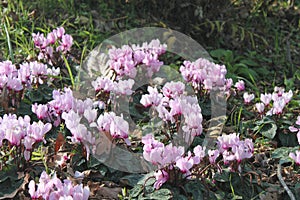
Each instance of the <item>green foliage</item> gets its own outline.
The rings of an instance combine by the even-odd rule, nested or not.
[[[253,129],[253,131],[255,131],[266,137],[270,139],[273,139],[275,137],[277,129],[277,126],[275,122],[267,117],[262,118],[264,119],[255,122],[256,126]]]
[[[0,199],[4,199],[13,198],[21,187],[25,184],[24,181],[24,174],[21,173],[16,170],[18,169],[14,166],[12,166],[7,169],[1,170],[0,173],[0,189],[1,187],[0,194]]]

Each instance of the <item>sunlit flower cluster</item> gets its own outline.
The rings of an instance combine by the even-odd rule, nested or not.
[[[278,87],[276,86],[273,93],[269,93],[261,94],[260,97],[261,102],[255,104],[256,109],[261,115],[265,114],[268,116],[277,115],[281,115],[284,111],[285,106],[289,103],[293,96],[293,92],[290,90],[287,92],[285,92],[285,89],[280,87]],[[267,112],[266,109],[269,109]]]
[[[134,82],[134,80],[133,79],[123,80],[114,81],[110,79],[107,77],[98,77],[96,80],[91,83],[94,88],[96,92],[96,93],[101,92],[108,92],[106,93],[112,92],[117,95],[130,95],[133,93],[132,89]]]
[[[158,114],[161,119],[166,122],[176,123],[179,116],[183,116],[182,130],[185,134],[185,138],[186,142],[192,141],[194,137],[200,135],[202,132],[202,118],[201,109],[195,96],[189,96],[184,94],[185,86],[182,82],[172,82],[165,83],[160,93],[155,87],[148,86],[148,90],[149,94],[143,95],[140,101],[141,104],[146,107],[152,107]]]
[[[213,89],[220,89],[224,90],[229,89],[226,87],[227,81],[225,77],[227,73],[227,71],[225,65],[221,65],[213,63],[208,60],[203,58],[200,58],[194,62],[188,61],[184,61],[183,65],[180,67],[180,71],[185,81],[192,84],[193,88],[197,90],[206,89],[204,90],[209,91]]]
[[[55,76],[59,74],[60,73],[60,69],[59,68],[55,69],[56,68],[48,68],[47,65],[41,63],[35,62],[37,61],[27,63],[27,62],[23,63],[18,67],[11,62],[12,61],[4,61],[0,62],[0,91],[1,93],[5,87],[10,92],[19,92],[27,88],[29,88],[34,84],[43,84],[49,75]]]
[[[237,161],[239,164],[243,160],[247,158],[251,158],[253,154],[254,150],[254,148],[253,143],[251,139],[240,140],[239,136],[235,133],[231,133],[233,134],[219,136],[217,139],[217,147],[219,147],[215,150],[210,150],[208,151],[209,157],[209,159],[211,163],[215,163],[216,159],[221,155],[225,164],[228,164],[233,161]]]
[[[149,43],[146,42],[141,45],[124,45],[120,48],[112,47],[108,52],[110,60],[109,61],[110,68],[116,73],[119,79],[124,76],[127,76],[131,78],[135,77],[137,73],[137,65],[143,65],[147,67],[147,73],[150,78],[154,74],[152,73],[158,72],[160,68],[163,64],[163,62],[159,60],[159,56],[166,52],[166,45],[159,43],[161,42],[157,39],[153,40]]]
[[[2,117],[0,117],[0,148],[4,140],[7,140],[11,146],[15,146],[17,147],[24,146],[25,148],[23,153],[26,160],[30,160],[31,151],[35,143],[43,141],[45,143],[44,135],[51,130],[52,126],[49,122],[45,124],[40,121],[31,123],[30,116],[18,117],[14,114],[6,114]]]
[[[98,116],[99,109],[102,109],[102,102],[98,101],[94,101],[88,98],[84,100],[77,99],[73,95],[71,88],[64,88],[64,91],[56,90],[53,91],[53,99],[46,104],[32,104],[32,110],[40,120],[45,120],[51,122],[56,126],[60,125],[63,122],[72,135],[70,138],[71,142],[82,144],[85,148],[87,154],[87,158],[89,160],[90,150],[95,151],[95,135],[92,134],[91,129],[96,128],[100,131],[111,133],[112,138],[119,139],[123,139],[127,145],[131,145],[128,137],[129,131],[129,126],[128,122],[124,120],[122,116],[116,116],[116,114],[112,112],[105,112]],[[120,86],[117,90],[121,93],[122,91],[124,94],[128,91]],[[117,82],[130,82],[130,80],[125,81],[126,80]]]
[[[66,126],[72,134],[71,141],[74,143],[80,143],[86,147],[87,155],[89,159],[90,149],[95,143],[95,138],[84,124],[81,124],[81,119],[84,117],[90,124],[96,119],[97,115],[97,109],[95,108],[98,104],[90,99],[88,98],[84,100],[76,99],[73,95],[73,91],[69,88],[64,88],[64,91],[56,90],[53,91],[52,100],[46,104],[32,104],[32,110],[37,116],[40,120],[44,120],[52,123],[56,126],[61,124],[63,119]]]
[[[90,194],[90,190],[88,186],[83,187],[83,184],[81,184],[73,185],[72,181],[64,178],[63,182],[58,178],[57,177],[55,172],[52,176],[50,176],[44,171],[43,171],[39,179],[39,183],[37,185],[34,180],[30,181],[28,186],[29,190],[29,193],[32,199],[39,199],[41,198],[47,200],[60,200],[64,199],[71,200],[86,200],[88,199]]]
[[[166,145],[156,140],[150,133],[142,138],[142,143],[144,144],[143,151],[143,155],[145,159],[150,162],[154,165],[158,167],[158,169],[155,173],[156,182],[154,184],[154,188],[158,189],[168,180],[169,176],[168,171],[177,168],[183,175],[185,178],[191,174],[191,170],[193,166],[199,164],[205,155],[205,148],[203,148],[199,145],[194,148],[193,153],[189,151],[185,156],[184,147],[180,146],[173,146],[172,143]]]
[[[38,59],[40,60],[44,60],[51,64],[52,64],[51,58],[52,59],[54,55],[54,51],[59,52],[66,53],[70,50],[73,43],[73,39],[71,35],[67,34],[65,34],[65,29],[62,27],[61,27],[54,29],[52,32],[48,33],[46,37],[45,37],[43,33],[34,33],[32,34],[33,40],[35,46],[39,51]],[[56,48],[55,50],[55,46],[57,46]]]
[[[69,88],[64,88],[64,90],[63,91],[59,90],[53,90],[52,95],[53,100],[50,101],[46,104],[38,104],[36,103],[32,105],[32,112],[35,113],[40,120],[45,120],[51,122],[56,126],[59,126],[61,122],[61,114],[64,112],[68,112],[71,110],[73,110],[81,115],[83,115],[84,111],[89,108],[94,106],[95,102],[88,98],[84,100],[78,99],[73,96],[73,91]]]
[[[127,145],[131,145],[131,144],[128,138],[129,134],[129,126],[128,122],[124,120],[122,116],[118,116],[113,112],[105,112],[98,117],[97,122],[98,123],[92,123],[91,127],[92,126],[97,127],[98,130],[110,133],[113,138],[118,139],[123,139],[126,143]]]

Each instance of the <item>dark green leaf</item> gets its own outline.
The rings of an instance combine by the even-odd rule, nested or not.
[[[163,189],[156,190],[152,193],[146,196],[146,199],[164,200],[167,200],[172,199],[172,192],[168,189],[163,188]]]
[[[120,181],[124,184],[128,185],[132,187],[134,187],[144,176],[140,174],[132,174],[122,177]]]
[[[198,181],[189,181],[184,187],[187,193],[192,194],[192,196],[194,200],[203,200],[203,195],[201,190],[202,186],[200,182]]]
[[[135,198],[139,196],[142,192],[143,191],[142,186],[143,185],[137,185],[132,189],[130,190],[129,195],[131,198]]]

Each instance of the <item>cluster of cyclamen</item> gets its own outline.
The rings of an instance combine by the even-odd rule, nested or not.
[[[63,118],[65,125],[70,131],[72,135],[70,139],[74,143],[80,143],[85,146],[87,153],[87,159],[89,159],[90,149],[94,150],[95,141],[95,137],[89,129],[96,127],[100,131],[109,132],[113,138],[119,138],[123,139],[130,146],[130,142],[128,139],[129,125],[122,117],[116,116],[114,112],[106,113],[101,114],[97,119],[98,113],[98,108],[102,109],[105,105],[102,101],[94,102],[88,98],[83,101],[79,99],[74,98],[72,90],[68,88],[64,88],[64,92],[57,90],[53,90],[53,100],[44,105],[42,104],[36,104],[32,105],[32,110],[38,117],[40,119],[46,120],[50,122],[53,122],[56,127],[61,123]],[[84,121],[81,120],[86,120],[86,124]]]
[[[256,103],[255,106],[258,112],[262,115],[265,113],[267,116],[278,115],[282,114],[286,105],[289,103],[293,96],[293,94],[292,90],[290,90],[287,92],[285,92],[285,89],[280,87],[275,86],[274,91],[272,94],[270,93],[261,94],[260,97],[261,102],[260,103]],[[265,109],[268,108],[270,109],[266,112]],[[271,101],[273,101],[272,103],[272,107],[271,105]]]
[[[297,121],[296,121],[294,126],[290,126],[289,129],[292,132],[297,132],[297,137],[299,145],[300,143],[300,114],[297,118]],[[289,155],[289,157],[290,157],[295,161],[297,165],[300,165],[300,151],[298,150],[297,149],[296,153],[292,153],[292,151]]]
[[[136,67],[139,65],[145,65],[147,68],[148,77],[152,77],[153,73],[158,72],[163,63],[162,61],[159,61],[159,56],[166,52],[166,45],[159,43],[161,42],[157,39],[153,40],[149,43],[146,42],[141,45],[124,45],[120,48],[114,47],[108,51],[109,57],[110,58],[109,63],[110,67],[117,75],[118,79],[124,76],[127,76],[131,78],[135,77],[137,73]]]
[[[39,49],[39,53],[38,58],[40,60],[44,59],[51,64],[51,58],[52,60],[54,50],[53,45],[56,44],[58,45],[55,50],[58,52],[66,53],[71,50],[70,49],[73,43],[73,39],[71,35],[67,34],[65,34],[65,29],[62,27],[55,29],[52,32],[48,33],[46,37],[45,37],[43,33],[33,33],[32,35],[35,47]]]
[[[165,84],[160,92],[155,88],[148,86],[148,90],[149,94],[143,95],[140,101],[143,106],[148,107],[152,106],[157,112],[159,117],[164,121],[168,122],[175,123],[178,116],[183,116],[184,118],[182,129],[185,134],[185,141],[188,143],[192,141],[194,137],[202,133],[202,118],[201,109],[195,96],[188,96],[184,94],[185,89],[185,85],[181,82],[173,82],[173,81]]]
[[[18,117],[14,114],[6,114],[2,117],[0,117],[0,147],[2,146],[3,140],[7,140],[11,145],[16,147],[23,146],[25,147],[24,154],[25,160],[29,160],[32,148],[35,143],[43,141],[45,143],[44,135],[51,130],[52,126],[49,122],[45,124],[40,121],[31,123],[30,116]]]
[[[223,159],[224,164],[229,164],[230,162],[237,161],[238,165],[244,159],[252,157],[254,150],[253,144],[252,140],[247,138],[243,141],[241,141],[239,137],[236,133],[231,133],[233,134],[219,136],[217,139],[217,148],[219,149],[212,150],[208,150],[209,160],[211,164],[215,164],[218,157],[221,155]]]
[[[52,69],[47,67],[47,65],[41,63],[35,62],[37,61],[27,63],[27,62],[20,64],[19,68],[18,68],[10,61],[2,61],[4,62],[0,62],[0,92],[5,88],[6,88],[10,91],[18,92],[26,88],[30,88],[32,84],[43,84],[46,78],[50,75],[56,76],[60,73],[60,69],[58,67],[57,69],[53,68]]]
[[[185,81],[192,84],[193,88],[197,90],[206,89],[204,90],[209,91],[213,89],[219,89],[226,91],[230,89],[232,83],[232,79],[226,79],[225,77],[227,73],[227,71],[225,65],[219,65],[209,61],[209,60],[202,58],[200,58],[194,62],[186,61],[183,62],[183,65],[179,69]]]
[[[199,145],[194,148],[193,154],[189,151],[185,157],[184,147],[178,146],[180,147],[173,146],[171,143],[165,146],[164,144],[154,139],[154,138],[150,133],[142,138],[142,143],[144,144],[143,151],[143,155],[146,160],[157,166],[159,170],[155,172],[156,181],[154,185],[155,188],[158,189],[169,179],[169,175],[167,171],[174,170],[176,166],[183,174],[185,178],[186,177],[191,174],[190,170],[193,166],[199,164],[205,155],[205,148],[203,148]]]
[[[87,200],[90,194],[90,190],[88,186],[83,187],[83,184],[81,184],[73,185],[71,180],[66,179],[62,182],[55,174],[51,177],[44,171],[43,171],[39,179],[39,183],[37,185],[37,190],[36,187],[36,183],[32,180],[30,181],[28,186],[29,188],[29,195],[30,193],[32,199],[38,199],[42,198],[46,200],[59,200],[63,199],[72,200]]]
[[[293,96],[293,94],[292,89],[285,93],[285,89],[281,87],[276,86],[273,93],[269,93],[261,94],[260,96],[260,100],[261,102],[255,104],[255,107],[259,114],[262,115],[266,114],[267,116],[278,115],[282,114],[286,105],[289,103]],[[244,101],[245,104],[249,104],[255,97],[255,95],[254,94],[250,94],[246,91],[243,95]],[[235,86],[239,92],[245,90],[245,85],[243,81],[240,81],[235,84]],[[269,108],[269,110],[265,112],[266,108]]]
[[[134,81],[133,79],[123,80],[114,81],[106,77],[98,77],[96,80],[91,83],[97,93],[101,91],[104,92],[108,92],[106,93],[112,92],[116,95],[130,95],[133,93],[132,88]]]
[[[158,169],[155,173],[156,183],[155,181],[154,187],[158,189],[169,179],[169,175],[168,171],[176,169],[179,169],[183,176],[183,177],[187,177],[191,174],[191,170],[194,166],[199,164],[205,156],[205,146],[204,148],[199,145],[194,148],[192,154],[189,150],[185,155],[184,148],[180,146],[178,147],[174,146],[170,143],[171,144],[166,145],[154,139],[154,138],[150,133],[142,138],[142,143],[144,144],[143,151],[143,157],[154,165],[158,167]],[[216,161],[219,156],[222,156],[224,164],[228,165],[232,162],[237,161],[237,164],[240,164],[242,160],[252,157],[254,149],[252,140],[248,139],[241,141],[237,135],[234,133],[229,135],[225,135],[218,137],[217,146],[218,149],[214,150],[208,150],[208,154],[209,160],[211,164],[216,164]]]
[[[72,135],[71,140],[75,143],[82,143],[86,148],[87,153],[87,157],[89,157],[90,146],[88,145],[94,144],[95,139],[85,126],[86,125],[80,124],[81,119],[84,115],[88,121],[94,120],[97,115],[97,110],[93,109],[94,103],[91,99],[87,98],[87,99],[83,101],[79,99],[74,98],[72,90],[69,88],[64,88],[64,92],[57,90],[53,90],[53,100],[52,100],[46,104],[32,104],[32,110],[37,116],[40,120],[44,120],[49,122],[53,122],[54,125],[57,126],[61,123],[61,119],[65,120],[66,127],[71,131]]]

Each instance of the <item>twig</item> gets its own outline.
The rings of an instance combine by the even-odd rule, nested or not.
[[[296,200],[294,195],[290,189],[288,187],[284,181],[282,176],[281,173],[281,165],[279,162],[277,169],[277,176],[281,184],[282,185],[289,196],[291,200]]]

